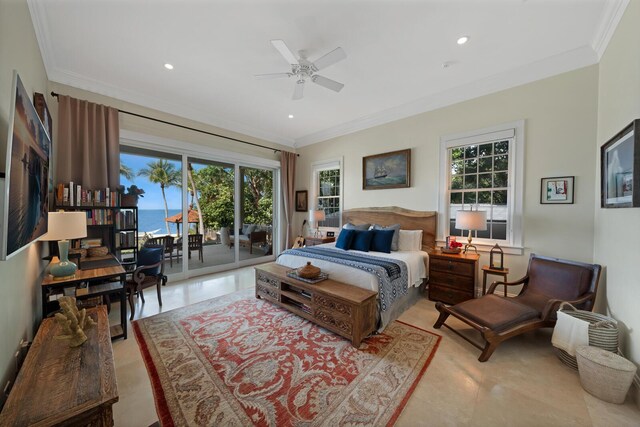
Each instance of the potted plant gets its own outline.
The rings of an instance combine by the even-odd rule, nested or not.
[[[126,189],[126,194],[125,191],[125,187],[121,185],[118,189],[118,191],[121,195],[121,201],[120,205],[124,207],[133,207],[137,206],[139,196],[140,197],[145,197],[142,195],[146,192],[144,190],[139,188],[135,185],[131,185],[130,187]]]

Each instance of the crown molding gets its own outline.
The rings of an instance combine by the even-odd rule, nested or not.
[[[592,42],[592,48],[596,52],[599,62],[602,57],[629,3],[629,0],[610,0],[605,3],[602,19]]]
[[[426,96],[415,101],[401,105],[320,131],[297,138],[294,146],[298,148],[313,144],[380,125],[476,98],[577,69],[598,63],[598,58],[591,46],[584,46],[534,62],[460,86]]]
[[[42,1],[34,0],[27,0],[27,3],[33,24],[34,30],[47,76],[50,79],[51,72],[56,68],[53,54],[54,48],[50,38],[48,35],[50,33],[47,21],[45,17],[46,15]]]

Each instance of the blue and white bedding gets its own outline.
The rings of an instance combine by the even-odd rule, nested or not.
[[[381,330],[403,310],[402,306],[406,305],[408,294],[416,294],[409,289],[419,286],[427,276],[427,268],[428,254],[423,251],[394,251],[390,253],[372,252],[365,252],[352,250],[346,251],[335,248],[335,243],[330,243],[308,248],[284,251],[277,259],[276,263],[292,268],[297,268],[303,266],[310,261],[324,272],[328,273],[331,279],[373,291],[379,294],[378,302],[381,321]]]

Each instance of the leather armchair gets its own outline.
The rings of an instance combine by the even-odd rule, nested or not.
[[[519,280],[512,282],[493,282],[486,295],[451,306],[446,306],[441,302],[436,303],[436,309],[441,313],[433,328],[438,329],[444,325],[482,351],[478,361],[483,362],[487,360],[502,341],[521,334],[528,331],[544,327],[554,327],[556,320],[556,312],[562,302],[568,302],[583,310],[592,310],[600,275],[601,266],[596,264],[588,264],[554,258],[539,256],[531,254],[527,274]],[[450,314],[479,331],[484,341],[484,345],[479,345],[444,323]],[[517,297],[504,297],[494,294],[495,290],[500,284],[508,287],[523,285]]]

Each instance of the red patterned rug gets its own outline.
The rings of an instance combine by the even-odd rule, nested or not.
[[[354,349],[348,341],[316,325],[245,292],[207,301],[133,322],[133,328],[151,379],[160,423],[164,426],[260,425],[281,426],[312,425],[317,426],[372,425],[393,425],[438,348],[440,336],[397,321],[393,322],[383,333],[366,339],[359,349]]]

